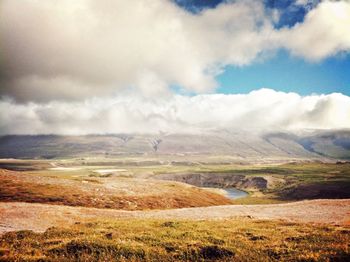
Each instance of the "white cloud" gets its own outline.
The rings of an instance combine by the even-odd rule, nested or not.
[[[0,4],[0,32],[1,38],[0,59],[0,94],[14,97],[19,101],[84,100],[88,98],[115,95],[122,89],[130,88],[146,95],[153,96],[159,93],[167,93],[169,85],[176,84],[191,92],[199,93],[213,90],[217,85],[215,77],[225,65],[247,65],[253,63],[261,54],[280,48],[286,48],[293,54],[312,60],[319,60],[340,52],[350,51],[350,3],[346,1],[337,2],[325,1],[309,12],[304,22],[293,27],[279,30],[273,28],[273,21],[277,17],[266,11],[261,0],[245,0],[231,1],[195,15],[183,10],[170,1],[162,0],[143,1],[135,0],[62,0],[58,1],[20,0],[2,0]]]
[[[349,52],[350,48],[350,1],[342,1],[336,2],[332,1],[324,1],[306,15],[304,22],[296,25],[290,29],[284,29],[277,33],[276,34],[276,38],[280,40],[282,46],[290,50],[294,54],[305,58],[311,60],[317,61],[344,51]]]
[[[173,133],[202,132],[207,130],[224,129],[235,130],[239,129],[252,130],[296,130],[308,128],[317,129],[327,129],[350,128],[350,97],[336,93],[328,95],[315,95],[302,97],[294,93],[277,92],[270,89],[261,89],[247,94],[228,95],[220,94],[190,96],[173,95],[163,98],[151,99],[133,94],[126,94],[106,99],[90,99],[83,102],[60,102],[17,104],[12,101],[4,99],[0,101],[0,128],[1,134],[72,134],[107,133],[157,133],[161,131]]]

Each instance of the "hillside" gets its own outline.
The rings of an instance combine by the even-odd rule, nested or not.
[[[88,207],[131,210],[160,209],[221,205],[230,204],[231,201],[222,195],[185,184],[167,181],[144,179],[137,178],[105,176],[99,177],[90,176],[91,172],[87,171],[83,171],[62,173],[51,172],[47,171],[51,176],[36,174],[29,174],[25,172],[17,172],[4,169],[0,169],[0,202],[13,202],[46,203],[56,205],[81,206]]]
[[[249,133],[241,131],[232,132],[221,130],[223,131],[209,132],[200,135],[196,134],[163,134],[153,135],[127,134],[72,136],[42,135],[34,136],[22,136],[10,135],[0,137],[0,158],[54,158],[96,156],[144,155],[224,155],[243,160],[248,158],[285,159],[350,159],[350,131],[312,131],[296,133],[281,132],[277,133]]]

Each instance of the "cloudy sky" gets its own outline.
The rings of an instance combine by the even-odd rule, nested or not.
[[[0,0],[0,134],[77,134],[133,132],[178,132],[220,128],[237,129],[329,129],[350,128],[350,1],[288,0],[238,0],[234,1],[204,0],[41,0]]]

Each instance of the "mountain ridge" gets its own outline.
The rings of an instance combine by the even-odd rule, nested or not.
[[[253,133],[238,131],[230,132],[225,131],[208,132],[201,135],[195,134],[167,134],[163,133],[157,134],[110,134],[102,135],[96,134],[76,136],[66,135],[6,135],[0,137],[0,158],[54,158],[87,156],[140,155],[225,155],[241,158],[254,157],[260,158],[279,157],[283,158],[340,159],[350,159],[350,130],[318,131],[300,133],[292,132],[275,132]]]

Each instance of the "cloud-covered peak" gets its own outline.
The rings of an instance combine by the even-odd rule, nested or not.
[[[270,89],[262,89],[246,94],[234,94],[230,95],[216,94],[191,96],[171,95],[166,97],[152,99],[130,94],[121,95],[105,99],[91,99],[81,102],[59,102],[18,104],[9,100],[1,100],[0,105],[0,128],[1,134],[86,134],[97,133],[101,134],[110,133],[157,133],[161,131],[171,133],[198,133],[210,130],[227,129],[232,131],[239,130],[262,131],[317,129],[331,129],[350,128],[350,97],[336,93],[325,95],[313,95],[303,97],[295,93],[278,92]]]

